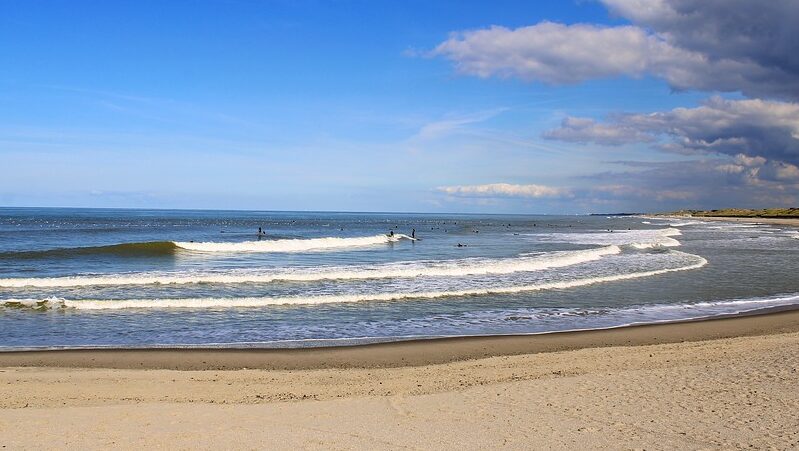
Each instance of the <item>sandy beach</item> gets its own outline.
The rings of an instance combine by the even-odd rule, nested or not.
[[[315,350],[182,350],[13,352],[0,354],[0,445],[10,449],[49,447],[92,448],[152,446],[173,449],[201,448],[354,449],[614,448],[627,449],[787,448],[799,445],[799,395],[795,389],[799,376],[799,311],[783,311],[761,315],[595,331],[526,336],[462,338]]]
[[[593,450],[799,450],[799,0],[343,1],[180,1],[6,1],[0,9],[3,65],[0,86],[0,451],[13,450]]]

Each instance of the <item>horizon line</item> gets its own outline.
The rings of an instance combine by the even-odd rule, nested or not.
[[[0,210],[17,209],[58,209],[81,210],[117,210],[140,211],[175,211],[238,212],[263,213],[330,213],[353,214],[381,214],[385,215],[398,214],[423,215],[439,215],[506,216],[560,216],[625,215],[633,215],[652,214],[652,212],[607,212],[559,214],[553,213],[478,213],[456,212],[423,212],[401,211],[366,211],[344,210],[276,210],[244,209],[200,208],[127,207],[86,207],[64,206],[0,206]]]

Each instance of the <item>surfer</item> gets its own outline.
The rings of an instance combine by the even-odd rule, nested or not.
[[[394,233],[392,229],[388,235],[389,237],[393,237],[394,235]]]
[[[411,238],[415,239],[415,228],[412,228],[412,231]]]

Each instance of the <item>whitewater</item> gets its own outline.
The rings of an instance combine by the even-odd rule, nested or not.
[[[95,346],[199,346],[222,342],[227,346],[300,346],[329,343],[353,344],[418,337],[542,332],[673,320],[733,313],[739,310],[799,304],[799,264],[794,257],[799,250],[796,230],[753,223],[740,224],[616,216],[446,215],[336,213],[0,209],[0,348]],[[258,228],[269,231],[267,237],[257,237]]]
[[[697,256],[697,262],[686,266],[616,275],[563,281],[531,285],[447,291],[346,295],[279,298],[213,298],[191,299],[157,299],[101,300],[71,300],[52,298],[42,300],[26,299],[9,299],[4,304],[31,307],[54,308],[61,307],[90,310],[150,308],[215,308],[256,307],[274,305],[287,305],[349,303],[372,301],[394,301],[408,299],[417,299],[517,293],[567,288],[647,277],[679,271],[687,271],[700,268],[708,263],[705,259]]]
[[[173,243],[180,249],[203,252],[225,252],[229,253],[242,252],[301,252],[365,247],[391,243],[395,243],[401,240],[416,240],[404,234],[378,234],[378,235],[348,238],[332,237],[301,239],[283,239],[273,240],[265,239],[256,241],[234,242],[177,242]]]
[[[491,274],[508,274],[516,272],[527,272],[573,265],[597,260],[605,256],[620,254],[621,250],[618,246],[606,246],[600,248],[577,251],[558,251],[543,255],[498,259],[468,259],[445,261],[408,262],[371,266],[355,265],[347,267],[332,267],[300,268],[290,271],[275,271],[271,273],[261,273],[237,271],[224,273],[155,275],[151,274],[135,274],[104,276],[82,276],[51,278],[18,278],[0,279],[0,287],[61,287],[169,284],[186,284],[209,283],[220,284],[265,283],[277,281],[303,281],[372,279],[391,278],[436,277],[447,276],[456,277]]]

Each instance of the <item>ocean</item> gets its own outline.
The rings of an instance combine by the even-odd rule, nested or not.
[[[799,229],[782,226],[616,216],[465,215],[29,208],[1,208],[0,213],[0,349],[108,347],[297,347],[343,345],[449,336],[535,333],[610,327],[722,315],[799,303]]]

